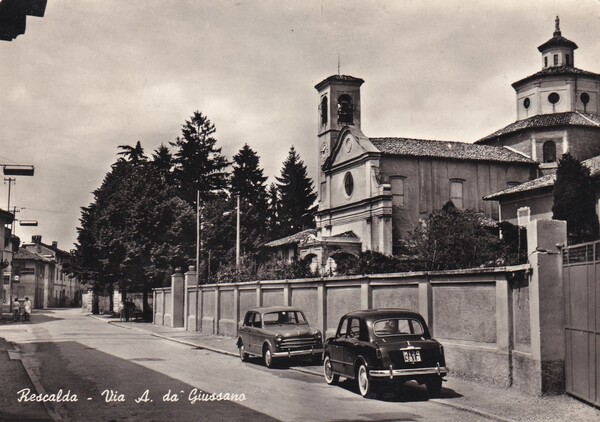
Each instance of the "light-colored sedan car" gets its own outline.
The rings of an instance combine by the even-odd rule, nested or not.
[[[249,356],[255,356],[262,357],[266,366],[270,368],[274,365],[274,361],[281,358],[288,358],[300,356],[312,357],[314,363],[320,363],[323,351],[322,334],[318,329],[311,327],[301,309],[288,306],[275,306],[271,307],[259,307],[248,310],[240,327],[237,343],[241,360],[246,361]]]

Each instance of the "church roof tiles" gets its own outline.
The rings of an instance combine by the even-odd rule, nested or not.
[[[512,84],[512,87],[515,88],[523,84],[533,80],[542,78],[546,77],[557,76],[586,76],[594,78],[600,78],[600,74],[580,69],[570,66],[559,66],[557,67],[549,67],[542,70],[536,73],[526,77]]]
[[[404,138],[369,138],[372,144],[385,155],[397,155],[451,159],[470,160],[498,162],[523,163],[531,164],[535,162],[526,156],[503,147],[497,147],[458,142],[427,140]]]
[[[600,127],[600,116],[596,115],[580,113],[581,112],[565,112],[563,113],[544,114],[533,116],[529,118],[517,121],[477,141],[476,144],[483,143],[494,138],[500,137],[508,134],[528,129],[561,126],[579,126]]]
[[[551,173],[538,178],[503,190],[484,197],[485,200],[498,200],[502,198],[516,194],[553,186],[556,180],[556,173]],[[600,156],[596,156],[582,162],[582,164],[590,169],[590,174],[592,177],[596,177],[600,176]]]

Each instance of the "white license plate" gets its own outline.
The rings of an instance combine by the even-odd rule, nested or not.
[[[416,362],[421,362],[421,358],[420,351],[418,350],[412,350],[408,351],[403,351],[403,357],[405,362],[413,363]]]

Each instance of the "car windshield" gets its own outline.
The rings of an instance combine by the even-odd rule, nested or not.
[[[278,312],[270,312],[263,315],[264,325],[274,325],[287,324],[291,325],[304,324],[308,324],[304,316],[301,312],[297,311],[280,311]]]
[[[374,323],[373,328],[375,335],[379,337],[406,335],[424,335],[424,328],[420,321],[410,318],[388,318],[379,320]]]

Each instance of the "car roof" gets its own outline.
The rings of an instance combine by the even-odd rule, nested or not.
[[[249,308],[248,312],[252,311],[253,312],[263,313],[274,312],[281,312],[298,311],[302,311],[301,309],[297,307],[287,306],[270,306],[266,307],[259,307]]]
[[[412,310],[400,308],[380,308],[376,309],[358,310],[347,313],[348,316],[357,317],[373,320],[381,318],[400,317],[409,316],[414,317],[423,318],[419,312]]]

